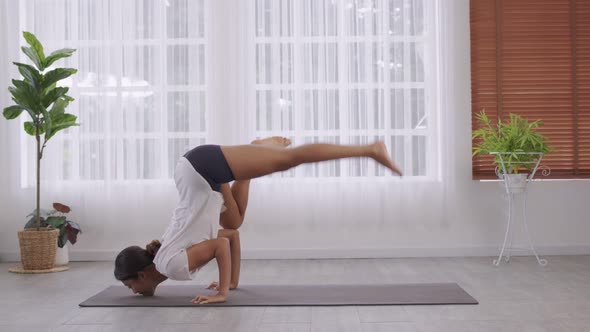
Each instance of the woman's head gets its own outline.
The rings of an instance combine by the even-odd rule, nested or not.
[[[123,284],[132,289],[134,293],[139,293],[146,296],[153,296],[156,287],[162,280],[162,275],[154,267],[153,260],[161,245],[158,240],[154,240],[147,245],[145,249],[138,246],[131,246],[124,249],[116,256],[114,275],[116,279],[123,282]]]

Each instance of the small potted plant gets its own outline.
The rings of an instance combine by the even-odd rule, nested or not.
[[[54,210],[48,211],[41,209],[40,213],[41,217],[40,219],[41,227],[47,228],[48,227],[60,230],[57,240],[57,250],[55,258],[55,265],[65,265],[69,263],[68,244],[68,240],[72,245],[76,243],[78,233],[82,233],[81,229],[78,223],[66,219],[65,215],[71,211],[70,207],[60,203],[55,202],[53,205]],[[36,228],[36,209],[26,217],[31,217],[24,227],[25,229]]]
[[[507,169],[505,175],[499,154],[494,155],[494,162],[498,169],[497,173],[500,178],[508,177],[510,187],[515,192],[522,191],[526,185],[528,175],[527,172],[531,172],[534,168],[535,164],[533,163],[539,156],[535,154],[522,154],[525,153],[535,153],[539,152],[545,154],[554,150],[548,145],[543,134],[537,132],[536,129],[544,123],[540,120],[531,122],[517,114],[510,113],[508,121],[503,122],[499,119],[494,125],[485,113],[485,109],[481,112],[476,114],[476,118],[482,126],[471,134],[474,142],[473,151],[473,156],[497,152],[503,153],[502,158]]]
[[[16,119],[24,112],[30,116],[30,121],[24,122],[24,129],[27,134],[35,137],[37,143],[36,156],[37,165],[36,206],[35,215],[36,227],[18,231],[21,261],[25,271],[32,270],[40,272],[52,271],[55,261],[59,232],[57,228],[42,228],[40,210],[40,163],[47,141],[59,131],[72,126],[78,126],[75,115],[65,113],[66,108],[74,99],[67,95],[69,88],[57,86],[57,82],[76,73],[77,69],[69,68],[56,68],[45,72],[53,63],[62,58],[70,57],[75,50],[66,48],[57,50],[46,56],[42,45],[33,33],[23,32],[24,38],[30,47],[21,47],[22,50],[35,66],[18,62],[14,62],[23,78],[22,80],[12,79],[13,86],[8,87],[15,105],[4,108],[3,115],[7,120]],[[43,134],[43,143],[39,140]]]

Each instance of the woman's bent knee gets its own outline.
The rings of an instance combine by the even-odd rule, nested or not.
[[[221,217],[222,216],[220,220],[220,225],[225,229],[233,230],[237,230],[242,224],[244,219],[244,216],[238,215],[240,216],[232,216],[230,217],[229,215],[225,216],[222,213]]]

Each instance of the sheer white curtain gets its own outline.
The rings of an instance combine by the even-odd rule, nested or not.
[[[59,82],[71,88],[70,93],[75,99],[67,111],[78,116],[79,127],[71,127],[61,132],[48,142],[42,161],[42,208],[51,208],[51,202],[58,201],[73,207],[73,216],[91,235],[76,248],[109,250],[132,241],[140,245],[160,236],[168,222],[178,197],[172,176],[177,159],[190,148],[205,143],[208,132],[208,89],[206,80],[208,36],[205,21],[206,4],[204,0],[137,0],[131,1],[107,0],[21,0],[19,12],[22,24],[11,31],[18,35],[22,30],[34,32],[48,50],[66,47],[78,49],[73,56],[54,65],[77,68],[79,72],[70,79]],[[28,188],[35,187],[35,138],[21,134],[21,154],[18,159],[22,166],[21,187]]]
[[[34,1],[22,1],[24,17],[23,29],[34,31],[47,48],[71,47],[78,51],[62,65],[78,68],[78,73],[70,80],[64,82],[77,100],[69,111],[77,115],[81,126],[65,130],[51,146],[55,151],[48,154],[46,177],[57,184],[82,183],[123,184],[137,182],[148,183],[170,178],[176,158],[192,146],[203,143],[207,134],[206,117],[205,47],[206,43],[204,24],[204,1],[103,1],[40,0]]]
[[[449,228],[449,206],[455,182],[452,111],[440,82],[446,75],[439,65],[442,60],[438,0],[221,0],[217,1],[197,0],[20,0],[20,27],[8,27],[13,35],[25,30],[35,33],[48,50],[72,46],[78,52],[56,66],[70,66],[80,70],[66,83],[75,99],[67,112],[77,114],[81,126],[62,131],[48,142],[42,162],[42,205],[47,209],[54,200],[73,206],[73,220],[79,221],[90,237],[76,246],[76,250],[113,251],[131,243],[142,244],[160,236],[178,199],[172,176],[175,161],[187,150],[202,143],[244,144],[257,137],[280,135],[291,137],[294,146],[314,142],[365,144],[382,138],[407,175],[401,180],[368,158],[342,160],[302,165],[291,170],[252,180],[248,210],[242,233],[245,257],[323,257],[354,256],[353,249],[409,247],[417,242],[407,234],[421,233],[420,243],[436,243],[440,235],[432,230]],[[32,190],[35,182],[34,139],[21,133],[21,150],[9,161],[21,171],[20,182],[24,190]],[[316,249],[337,250],[324,253]]]
[[[418,0],[330,0],[274,1],[256,0],[248,2],[253,6],[245,11],[251,20],[248,38],[254,61],[248,65],[252,92],[248,111],[254,118],[251,125],[259,137],[276,131],[292,136],[301,142],[326,141],[347,144],[363,144],[379,138],[386,140],[392,149],[394,158],[410,177],[435,177],[438,161],[432,139],[436,138],[436,76],[433,19],[433,2]],[[384,170],[365,160],[351,159],[320,165],[308,165],[292,171],[288,176],[384,177]]]
[[[414,233],[422,234],[421,243],[438,243],[440,235],[429,230],[449,228],[449,212],[454,180],[454,150],[447,148],[453,131],[450,110],[441,106],[445,101],[440,92],[441,45],[438,2],[434,0],[253,0],[242,3],[242,36],[247,57],[241,58],[244,109],[247,126],[242,126],[244,132],[259,137],[274,135],[288,135],[296,145],[314,142],[349,144],[364,144],[380,139],[384,140],[394,160],[402,166],[406,176],[401,180],[370,159],[348,159],[303,165],[291,170],[256,180],[252,188],[252,207],[244,228],[252,234],[253,243],[269,243],[277,247],[316,249],[341,249],[352,249],[343,255],[354,255],[354,248],[395,248],[413,246],[417,240],[406,235]],[[322,253],[310,251],[311,256]]]

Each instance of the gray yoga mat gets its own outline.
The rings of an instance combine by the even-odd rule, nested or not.
[[[212,290],[207,290],[203,285],[160,285],[153,297],[145,297],[139,294],[134,294],[127,287],[118,285],[109,287],[78,305],[82,307],[175,307],[198,306],[307,306],[374,305],[407,305],[430,304],[479,304],[475,299],[455,283],[419,283],[415,284],[389,284],[367,285],[350,284],[330,285],[240,285],[237,289],[231,290],[227,301],[223,303],[207,304],[194,304],[189,301],[199,294],[207,295],[217,293]]]

